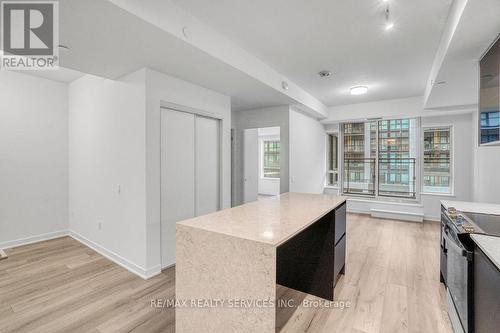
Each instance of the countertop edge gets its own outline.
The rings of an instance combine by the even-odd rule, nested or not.
[[[253,242],[264,244],[277,248],[288,240],[316,222],[332,211],[336,209],[342,205],[347,203],[347,198],[344,196],[335,196],[341,199],[336,204],[331,206],[328,210],[323,211],[322,213],[303,225],[298,229],[286,236],[280,239],[273,241],[268,241],[260,239],[257,239],[230,234],[231,233],[220,232],[201,226],[195,226],[186,222],[192,220],[190,219],[176,222],[176,231],[178,227],[184,227],[189,228],[195,230],[201,230],[209,232],[216,234],[220,234],[225,235],[239,239],[252,241]],[[226,209],[232,209],[231,207]],[[255,203],[253,202],[248,204]]]
[[[289,235],[283,239],[273,244],[276,247],[278,247],[286,242],[310,226],[318,221],[329,213],[341,206],[342,204],[347,203],[347,201],[345,197],[343,197],[343,200],[337,203],[334,207],[329,210],[325,212],[309,223],[305,225],[294,233]]]
[[[441,204],[447,209],[451,206],[457,209],[457,211],[464,212],[495,215],[500,215],[500,205],[498,204],[487,203],[473,202],[462,201],[444,200],[440,200]]]
[[[491,261],[496,267],[500,272],[500,237],[486,235],[480,234],[471,234],[470,236],[474,242],[481,250]],[[485,242],[494,242],[496,247],[495,252],[497,253],[492,253],[492,249],[487,247],[492,246],[485,244]]]

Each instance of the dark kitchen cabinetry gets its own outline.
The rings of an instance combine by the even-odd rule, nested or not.
[[[332,301],[334,297],[334,287],[340,275],[344,273],[346,253],[346,204],[345,203],[330,212],[282,244],[277,249],[277,263],[276,280],[278,284]]]
[[[474,319],[475,333],[484,333],[499,332],[500,328],[500,271],[483,252],[478,246],[475,246],[474,253]]]

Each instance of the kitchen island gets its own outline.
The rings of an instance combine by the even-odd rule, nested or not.
[[[176,309],[176,331],[184,332],[275,332],[276,320],[276,283],[332,301],[334,296],[333,288],[339,275],[343,273],[345,264],[346,228],[346,206],[344,197],[319,194],[287,193],[279,196],[265,199],[177,223],[176,242],[176,298],[179,305]]]

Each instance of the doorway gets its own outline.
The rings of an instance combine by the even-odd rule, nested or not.
[[[217,211],[221,208],[221,148],[220,119],[213,118],[198,114],[162,107],[161,112],[161,254],[162,269],[175,264],[175,226],[176,222]]]
[[[263,199],[267,197],[279,195],[280,191],[280,166],[281,154],[280,127],[264,127],[266,128],[245,129],[243,135],[243,199],[244,203],[255,201],[259,199]]]

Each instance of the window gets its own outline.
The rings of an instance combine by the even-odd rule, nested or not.
[[[483,144],[498,141],[500,140],[500,112],[495,111],[493,112],[481,112],[480,117],[480,140],[481,144]]]
[[[410,146],[411,136],[411,119],[394,119],[392,120],[382,120],[378,122],[378,195],[383,196],[402,197],[415,198],[415,164],[416,160],[413,156],[412,150]]]
[[[373,139],[376,132],[376,122],[369,122],[365,123],[349,123],[343,124],[343,139],[344,168],[343,183],[343,192],[347,194],[375,195],[375,165],[376,143]]]
[[[328,149],[327,156],[327,186],[338,186],[338,152],[337,154],[338,146],[338,138],[337,134],[327,134],[327,145]]]
[[[440,127],[436,128],[424,128],[424,155],[423,188],[423,192],[430,193],[444,193],[448,194],[452,192],[451,157],[451,127]]]
[[[483,57],[480,61],[480,80],[479,103],[480,116],[479,119],[479,139],[480,144],[498,143],[500,140],[500,69],[500,39],[498,39]]]
[[[416,197],[416,157],[415,119],[391,119],[357,123],[349,123],[343,124],[344,152],[343,193],[348,194],[395,197],[412,199]]]
[[[262,171],[262,176],[265,178],[280,178],[280,140],[263,140]]]

